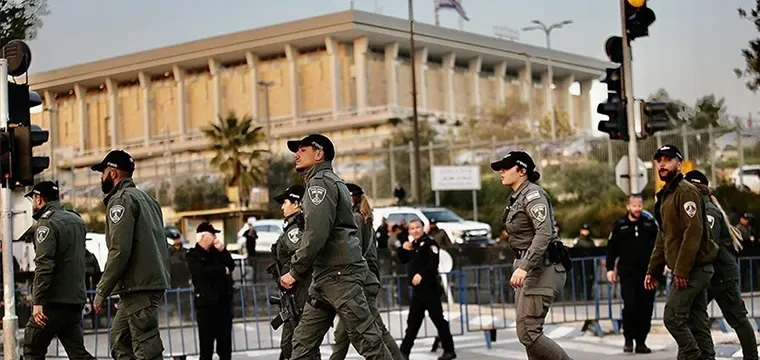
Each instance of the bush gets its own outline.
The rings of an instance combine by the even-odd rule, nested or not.
[[[175,211],[179,212],[183,211],[204,210],[227,207],[230,202],[225,194],[225,183],[223,179],[209,176],[202,176],[204,177],[192,178],[187,180],[175,188]]]

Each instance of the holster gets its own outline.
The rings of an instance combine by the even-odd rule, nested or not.
[[[552,264],[556,264],[561,263],[568,272],[572,265],[572,261],[569,254],[569,250],[565,247],[563,243],[559,241],[554,241],[548,246],[547,250],[548,258]]]
[[[311,306],[317,309],[321,310],[330,314],[336,314],[336,310],[328,303],[315,298],[316,297],[310,296],[309,295],[308,301]]]

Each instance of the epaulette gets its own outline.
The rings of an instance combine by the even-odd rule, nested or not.
[[[53,210],[46,210],[41,216],[42,219],[46,219],[50,217],[53,213]]]

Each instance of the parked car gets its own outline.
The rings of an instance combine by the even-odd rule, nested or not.
[[[483,246],[495,243],[492,237],[490,224],[466,220],[447,208],[437,207],[384,207],[374,209],[373,214],[373,226],[375,229],[380,226],[382,218],[386,218],[389,224],[394,224],[403,221],[407,224],[413,220],[421,220],[424,226],[425,231],[429,230],[430,218],[434,218],[439,228],[445,231],[454,244],[463,245],[478,245]]]
[[[86,233],[86,249],[94,255],[98,262],[101,272],[104,271],[106,262],[108,257],[108,250],[105,239],[105,234],[95,233]]]
[[[744,189],[750,191],[757,193],[760,193],[760,165],[745,165],[740,168],[736,168],[732,173],[731,178],[733,182],[737,186],[739,186],[740,182],[739,180],[741,171],[741,183]]]
[[[257,253],[270,253],[272,245],[276,242],[278,238],[283,231],[283,219],[263,219],[261,220],[256,220],[254,227],[257,233],[258,237],[255,248]],[[249,224],[247,222],[237,233],[237,243],[241,254],[245,252],[246,246],[246,239],[244,235],[249,228]]]

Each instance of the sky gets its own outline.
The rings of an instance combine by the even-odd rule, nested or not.
[[[349,9],[351,0],[220,0],[212,1],[190,0],[48,0],[51,13],[42,19],[44,23],[36,39],[29,42],[33,52],[31,74],[155,48]],[[729,113],[746,117],[750,112],[760,119],[760,93],[753,95],[733,73],[734,68],[745,68],[741,51],[751,39],[760,35],[751,23],[738,17],[736,8],[753,6],[754,0],[648,0],[648,6],[655,11],[657,19],[650,29],[650,36],[633,41],[633,62],[634,94],[636,98],[643,98],[663,87],[672,97],[693,105],[700,96],[711,94],[725,98]],[[619,2],[612,0],[462,0],[470,22],[464,21],[463,31],[492,35],[494,26],[507,26],[517,31],[536,19],[548,24],[571,19],[574,23],[552,33],[551,44],[554,49],[605,59],[604,42],[607,37],[620,34]],[[353,0],[356,9],[402,18],[408,18],[408,2],[404,0]],[[415,21],[425,23],[434,23],[433,0],[414,0]],[[545,47],[545,35],[542,31],[521,32],[519,41]],[[441,26],[459,28],[458,14],[452,11],[441,11]],[[603,85],[593,90],[595,100],[603,101],[604,89]]]

